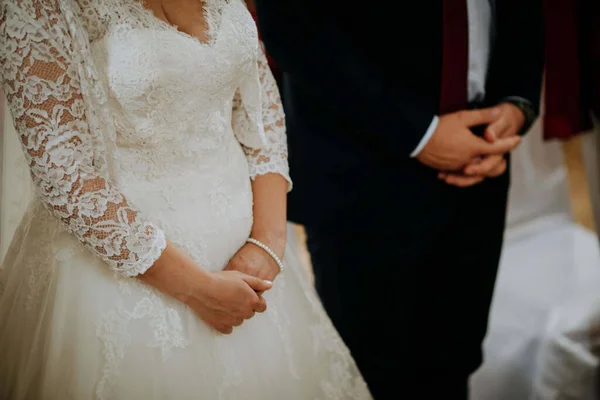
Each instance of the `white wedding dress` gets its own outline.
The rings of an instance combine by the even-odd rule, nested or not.
[[[210,41],[203,42],[163,22],[134,0],[10,0],[0,4],[0,66],[6,94],[36,188],[36,195],[16,232],[0,272],[0,399],[207,399],[265,400],[366,399],[371,397],[351,357],[296,262],[285,256],[286,269],[275,281],[274,288],[265,294],[269,308],[226,336],[209,329],[187,306],[140,283],[132,277],[147,270],[162,252],[167,237],[205,269],[219,271],[247,240],[253,220],[251,178],[263,173],[279,173],[287,178],[285,131],[279,95],[259,45],[256,27],[242,0],[207,0],[205,5]]]

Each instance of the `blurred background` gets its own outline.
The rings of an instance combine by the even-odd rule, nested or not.
[[[597,131],[590,131],[564,142],[543,140],[541,122],[537,121],[513,157],[511,189],[505,245],[491,313],[490,327],[485,344],[486,362],[472,378],[472,399],[479,400],[536,399],[595,399],[600,333],[600,254],[596,229],[600,214]],[[290,238],[310,275],[310,258],[304,246],[304,234],[301,226],[290,225]]]

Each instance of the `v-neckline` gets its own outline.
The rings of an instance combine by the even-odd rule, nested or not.
[[[149,18],[165,28],[165,30],[173,32],[183,37],[191,40],[204,47],[213,47],[216,43],[222,29],[224,12],[222,12],[222,19],[215,29],[214,22],[209,21],[209,12],[206,8],[207,6],[206,1],[204,2],[203,9],[204,16],[207,27],[207,35],[209,39],[206,41],[201,40],[198,36],[193,35],[179,29],[177,25],[173,24],[158,17],[152,9],[147,8],[144,4],[144,0],[136,0],[139,6],[142,10]],[[229,4],[229,2],[225,2],[225,4]]]

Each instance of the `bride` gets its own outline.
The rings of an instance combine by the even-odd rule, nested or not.
[[[326,316],[314,292],[288,253],[285,258],[285,199],[289,185],[284,118],[277,90],[260,47],[255,26],[242,0],[10,0],[0,4],[0,67],[4,88],[37,193],[18,228],[0,272],[0,399],[366,399],[371,397],[351,357]]]

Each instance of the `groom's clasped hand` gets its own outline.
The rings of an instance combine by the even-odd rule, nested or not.
[[[521,140],[518,134],[525,121],[523,114],[517,107],[509,103],[503,103],[497,106],[483,109],[458,111],[441,116],[435,131],[428,143],[416,157],[424,164],[439,171],[439,178],[452,185],[462,187],[468,187],[481,182],[487,178],[493,178],[501,175],[506,171],[507,165],[505,154],[513,150],[520,144]],[[473,134],[473,128],[486,127],[483,137]]]

